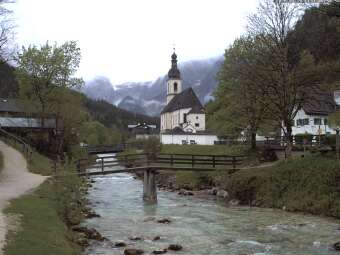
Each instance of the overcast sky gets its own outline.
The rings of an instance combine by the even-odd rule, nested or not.
[[[82,51],[82,57],[81,66],[78,74],[86,80],[92,79],[96,76],[107,76],[113,84],[117,84],[129,81],[142,81],[153,80],[166,73],[169,68],[172,50],[174,43],[180,62],[196,59],[214,57],[223,54],[224,50],[233,40],[244,32],[246,23],[246,16],[256,10],[257,0],[240,0],[236,1],[224,0],[73,0],[17,0],[13,7],[15,22],[17,26],[17,45],[43,44],[47,41],[62,43],[68,40],[77,40]]]

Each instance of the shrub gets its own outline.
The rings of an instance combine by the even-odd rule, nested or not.
[[[300,145],[304,144],[304,140],[308,141],[306,142],[308,143],[312,143],[313,137],[314,135],[307,133],[300,133],[302,134],[297,134],[294,136],[295,142],[296,144]]]

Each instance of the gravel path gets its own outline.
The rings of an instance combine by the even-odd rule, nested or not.
[[[5,244],[5,239],[8,228],[8,220],[2,212],[5,207],[9,205],[9,200],[16,198],[26,193],[39,186],[47,177],[35,174],[29,173],[27,168],[27,164],[25,158],[19,152],[0,141],[0,150],[3,154],[4,158],[4,167],[0,174],[0,255],[4,254],[2,250]]]

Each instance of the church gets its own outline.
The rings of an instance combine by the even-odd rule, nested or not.
[[[218,138],[214,135],[208,134],[206,131],[206,119],[205,110],[200,101],[191,87],[183,90],[181,75],[180,71],[177,66],[177,56],[175,52],[171,55],[171,67],[168,73],[168,78],[166,84],[167,88],[166,105],[161,113],[161,126],[160,130],[161,132],[160,136],[162,144],[213,144]]]

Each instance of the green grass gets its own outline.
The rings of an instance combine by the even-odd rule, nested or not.
[[[0,150],[0,172],[2,170],[4,166],[4,161],[3,154]]]
[[[307,157],[296,159],[286,162],[280,162],[273,167],[244,170],[238,172],[231,176],[225,176],[219,180],[219,184],[229,191],[230,195],[245,204],[252,202],[258,206],[276,208],[285,208],[290,211],[299,212],[304,212],[321,215],[336,217],[340,218],[340,191],[339,187],[340,179],[340,161],[318,155],[312,155]]]
[[[161,152],[161,153],[170,154],[184,154],[205,155],[242,155],[248,152],[249,148],[245,146],[237,146],[215,145],[166,145],[162,145]]]
[[[10,205],[5,211],[6,214],[20,215],[20,226],[18,230],[10,231],[7,237],[8,241],[5,248],[5,255],[47,255],[81,255],[81,248],[72,242],[74,235],[66,226],[80,223],[82,218],[81,211],[85,203],[82,190],[83,180],[74,175],[62,179],[58,178],[57,180],[50,178],[31,194],[12,200]],[[32,172],[44,175],[52,175],[51,161],[46,157],[34,151],[28,165],[28,169]],[[74,171],[74,165],[69,165],[62,169],[63,173]]]
[[[53,174],[52,167],[52,160],[42,155],[35,151],[32,154],[30,161],[29,159],[28,167],[29,171],[33,173],[40,174],[44,176],[48,176]]]
[[[76,255],[81,254],[80,248],[71,242],[72,234],[68,230],[66,226],[59,216],[57,210],[57,204],[55,196],[52,192],[54,184],[50,181],[46,181],[33,194],[27,195],[12,201],[10,207],[5,210],[5,213],[12,214],[21,215],[20,220],[20,227],[18,232],[10,232],[8,236],[9,241],[5,248],[5,255],[47,255]]]

